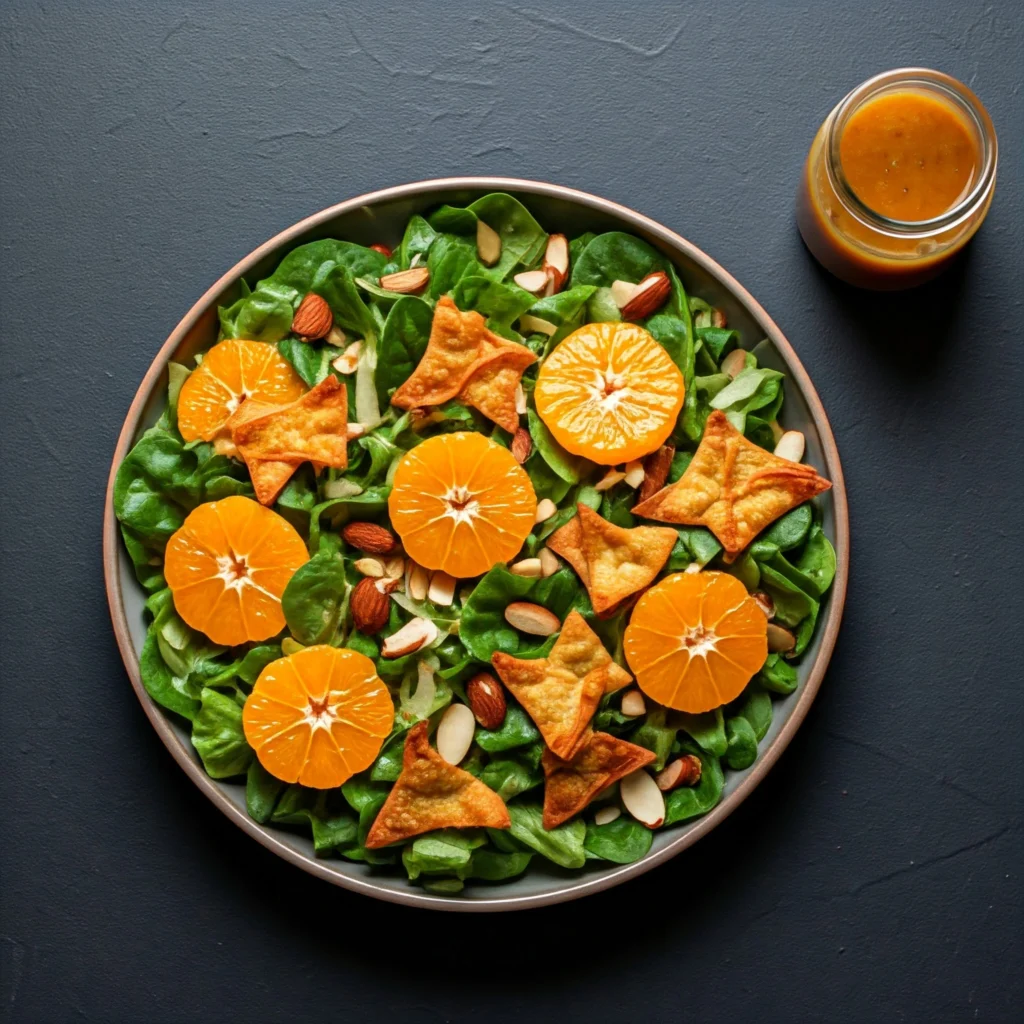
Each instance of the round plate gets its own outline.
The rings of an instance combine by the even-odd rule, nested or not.
[[[837,448],[823,406],[804,368],[780,330],[747,291],[719,265],[691,243],[652,220],[610,201],[557,185],[514,179],[474,177],[424,181],[391,188],[342,202],[293,225],[249,254],[208,290],[179,323],[162,346],[138,390],[121,430],[109,476],[104,519],[104,575],[114,630],[133,687],[157,734],[195,785],[236,824],[282,858],[327,881],[390,902],[456,911],[491,911],[530,908],[578,898],[625,882],[672,858],[716,827],[753,791],[787,746],[817,694],[838,634],[847,585],[849,553],[847,500]],[[244,785],[209,779],[191,746],[189,731],[148,696],[140,680],[139,655],[145,634],[143,615],[144,596],[122,545],[113,510],[112,494],[116,470],[140,434],[156,420],[166,401],[167,362],[184,361],[215,342],[218,330],[217,306],[230,304],[239,296],[242,277],[251,284],[268,275],[283,255],[296,245],[327,236],[364,243],[398,244],[408,217],[444,203],[462,206],[493,190],[511,193],[525,203],[544,226],[572,237],[585,231],[622,230],[644,238],[673,261],[688,291],[725,310],[731,327],[737,328],[749,348],[760,339],[759,363],[784,371],[788,379],[784,417],[786,429],[801,429],[807,437],[807,461],[832,481],[834,487],[819,498],[826,532],[836,549],[838,568],[817,632],[798,669],[800,685],[791,696],[775,701],[772,725],[751,768],[727,774],[723,798],[711,812],[689,824],[656,832],[650,853],[640,861],[623,867],[593,860],[577,872],[563,871],[537,857],[521,878],[494,885],[473,882],[458,897],[431,895],[396,874],[384,875],[364,864],[315,857],[311,839],[283,829],[262,826],[250,819],[245,808]]]

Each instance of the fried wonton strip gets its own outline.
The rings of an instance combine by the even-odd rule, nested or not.
[[[332,374],[296,401],[238,425],[232,432],[234,442],[247,462],[252,458],[299,462],[306,461],[342,469],[347,467],[347,390]]]
[[[700,445],[682,477],[632,509],[636,515],[665,522],[707,526],[724,546],[726,562],[732,562],[756,535],[789,510],[832,486],[811,467],[780,458],[749,441],[731,425],[723,412],[715,410],[708,418]]]
[[[300,464],[299,460],[281,460],[263,459],[251,454],[247,458],[245,452],[239,450],[232,439],[234,430],[244,424],[286,407],[271,404],[248,398],[240,404],[225,424],[227,435],[219,435],[215,442],[218,453],[242,458],[246,463],[257,500],[265,506],[271,506]]]
[[[571,760],[563,760],[547,749],[541,757],[545,777],[543,828],[553,829],[585,808],[596,795],[611,784],[652,762],[656,757],[652,751],[603,732],[588,732],[582,744]]]
[[[375,820],[365,842],[366,848],[375,849],[437,829],[485,827],[501,829],[509,828],[511,823],[507,808],[499,796],[469,773],[447,762],[430,746],[426,722],[421,722],[408,731],[404,750],[402,771]]]
[[[630,674],[614,663],[597,636],[578,612],[573,610],[567,617],[557,640],[547,658],[522,659],[500,652],[493,654],[492,662],[501,679],[530,715],[550,749],[560,757],[569,758],[573,756],[604,694],[630,682]]]
[[[642,526],[626,528],[610,523],[584,504],[579,504],[577,516],[547,539],[549,548],[562,556],[574,567],[587,588],[594,610],[600,615],[609,611],[629,597],[650,585],[664,566],[678,538],[677,531],[666,527]]]
[[[514,434],[519,425],[519,415],[516,410],[515,395],[524,370],[536,360],[536,356],[523,346],[515,345],[519,352],[503,352],[474,372],[459,393],[459,398],[466,404],[476,408],[503,429]]]

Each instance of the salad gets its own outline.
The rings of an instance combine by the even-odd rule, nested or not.
[[[791,694],[837,564],[814,499],[831,484],[803,462],[804,436],[783,429],[783,373],[761,366],[722,312],[685,291],[672,263],[647,243],[626,233],[552,235],[512,196],[491,193],[469,205],[412,217],[395,249],[324,238],[292,249],[271,274],[220,311],[220,340],[191,364],[169,363],[168,406],[118,468],[113,498],[126,549],[149,600],[139,672],[150,697],[191,724],[193,748],[212,779],[244,781],[248,812],[256,822],[311,832],[315,852],[401,873],[433,893],[457,894],[468,880],[492,883],[518,876],[539,860],[576,871],[592,860],[626,864],[646,856],[655,833],[706,814],[722,796],[725,773],[750,767],[771,724],[774,701]]]

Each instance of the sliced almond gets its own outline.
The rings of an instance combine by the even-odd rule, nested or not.
[[[340,373],[347,375],[355,372],[363,346],[361,341],[357,341],[350,344],[331,364],[334,369]]]
[[[617,806],[613,805],[609,805],[598,810],[594,816],[594,821],[596,825],[603,825],[611,823],[621,816],[621,809]]]
[[[364,424],[351,422],[347,424],[346,431],[347,440],[353,440],[363,436],[367,433],[367,429]],[[361,493],[361,487],[360,489],[354,493]]]
[[[797,463],[801,462],[805,449],[805,435],[799,431],[791,430],[785,432],[779,440],[774,450],[774,454],[778,457]]]
[[[526,558],[509,566],[510,571],[514,574],[521,576],[538,578],[543,575],[543,567],[540,558]]]
[[[405,569],[405,560],[403,556],[399,555],[388,558],[384,563],[384,572],[387,579],[397,580],[403,577]]]
[[[683,571],[688,574],[692,574],[699,573],[702,567],[699,562],[690,562]]]
[[[458,765],[464,759],[472,744],[476,725],[475,717],[471,709],[466,704],[454,703],[446,709],[439,722],[436,734],[436,743],[437,751],[449,764]]]
[[[411,559],[407,559],[405,587],[407,595],[415,601],[422,601],[426,599],[428,593],[430,576],[428,570]]]
[[[547,520],[557,512],[557,507],[554,502],[548,498],[544,498],[537,503],[535,515],[535,523],[541,523]]]
[[[727,318],[725,312],[715,307],[711,312],[711,326],[718,328],[725,328],[727,325]]]
[[[440,607],[449,607],[453,603],[456,586],[456,579],[445,572],[438,570],[433,573],[430,579],[427,596],[429,600]]]
[[[553,294],[562,290],[568,275],[569,265],[569,255],[568,240],[564,234],[553,234],[549,236],[545,252],[543,267],[549,277],[549,294]]]
[[[642,769],[638,769],[620,781],[620,797],[627,811],[638,821],[650,828],[657,828],[663,823],[665,816],[665,807],[664,796],[652,777]]]
[[[621,703],[621,710],[623,714],[632,717],[638,717],[646,713],[646,704],[642,693],[638,690],[630,690],[623,695]]]
[[[542,606],[529,602],[513,602],[506,607],[504,617],[513,627],[523,632],[539,636],[549,636],[561,630],[561,622],[557,616]]]
[[[774,602],[770,595],[761,591],[756,591],[751,593],[752,598],[765,614],[770,621],[774,616]]]
[[[388,291],[401,294],[416,294],[423,290],[429,282],[430,272],[428,267],[417,267],[382,276],[379,283],[381,288]]]
[[[774,622],[769,622],[767,626],[767,644],[769,652],[784,653],[794,649],[796,642],[794,634],[789,630]]]
[[[438,632],[436,625],[430,620],[422,617],[417,617],[412,619],[397,631],[384,640],[381,650],[381,655],[385,658],[392,659],[404,656],[419,650],[431,643],[437,638]]]
[[[325,340],[329,344],[335,347],[340,348],[344,346],[347,340],[344,331],[336,325],[333,325]]]
[[[742,349],[735,349],[724,357],[721,364],[721,371],[726,374],[731,378],[735,378],[745,367],[746,363],[746,351]]]
[[[513,280],[516,285],[524,290],[533,294],[540,294],[545,288],[548,282],[548,274],[543,270],[533,270],[519,273],[513,276]]]
[[[656,786],[663,792],[668,792],[680,786],[686,786],[695,785],[700,779],[702,772],[702,763],[696,755],[686,754],[670,763],[660,772],[655,777]]]
[[[595,489],[600,492],[606,491],[625,479],[625,473],[615,468],[611,468],[605,474],[595,485]]]
[[[631,320],[640,320],[650,316],[660,308],[667,300],[671,292],[671,282],[667,274],[663,271],[657,271],[644,278],[639,284],[633,296],[621,309],[622,319]]]
[[[518,415],[524,415],[527,411],[527,403],[525,393],[521,383],[517,385],[514,395],[515,410]]]
[[[353,567],[363,576],[374,578],[381,578],[385,576],[385,571],[384,564],[376,558],[365,557],[355,560]]]
[[[638,287],[636,283],[629,282],[622,280],[617,280],[612,283],[610,288],[613,299],[620,310],[632,299],[636,292]]]
[[[521,333],[525,334],[540,333],[550,337],[554,335],[558,329],[556,325],[542,318],[523,313],[518,320]]]
[[[624,469],[624,482],[631,488],[636,489],[643,483],[645,475],[644,467],[642,462],[638,460],[634,460],[625,464]]]
[[[501,239],[497,232],[483,221],[478,220],[476,241],[478,256],[481,262],[487,266],[494,266],[500,258],[502,249]]]
[[[560,562],[553,552],[548,547],[544,547],[539,550],[538,557],[541,564],[541,575],[546,578],[559,570],[560,566]]]

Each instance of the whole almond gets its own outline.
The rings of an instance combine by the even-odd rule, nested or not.
[[[416,294],[423,290],[429,282],[430,272],[428,267],[419,266],[414,268],[382,276],[379,281],[381,289],[401,294]]]
[[[519,428],[513,436],[510,446],[511,453],[519,464],[524,464],[532,453],[532,440],[528,431],[524,428]]]
[[[701,778],[702,766],[700,759],[693,754],[685,754],[670,763],[660,772],[655,777],[655,781],[659,789],[663,792],[668,792],[680,786],[689,786],[696,785]]]
[[[667,274],[663,271],[658,271],[647,276],[638,284],[636,292],[621,310],[623,320],[640,320],[650,316],[666,302],[671,292],[671,282]]]
[[[383,255],[386,259],[390,259],[392,256],[392,249],[381,243],[375,243],[368,248]]]
[[[395,546],[395,538],[387,529],[377,524],[365,522],[351,522],[346,525],[342,531],[342,537],[346,543],[368,554],[381,555],[390,553]]]
[[[333,316],[330,306],[322,297],[314,293],[308,293],[300,304],[294,315],[292,325],[292,331],[307,340],[316,340],[324,337],[330,332],[333,325]]]
[[[794,634],[789,630],[774,622],[769,622],[767,628],[767,644],[769,652],[778,653],[784,653],[795,649],[796,640]]]
[[[388,622],[390,611],[390,602],[388,596],[379,589],[376,580],[371,577],[364,577],[354,588],[351,599],[351,608],[355,627],[361,633],[368,636],[379,632]]]
[[[481,727],[488,730],[495,730],[501,727],[506,715],[507,705],[502,686],[490,673],[482,672],[472,678],[468,683],[466,689],[467,698],[474,715]]]
[[[561,629],[561,622],[559,618],[547,609],[535,603],[519,601],[510,603],[506,608],[504,615],[506,621],[515,628],[523,632],[540,636],[550,636]]]
[[[667,479],[675,453],[675,448],[671,446],[662,446],[644,459],[644,466],[645,476],[637,496],[638,503],[645,501],[663,488]]]
[[[392,635],[385,638],[381,650],[382,657],[392,659],[416,652],[434,641],[438,635],[438,630],[436,626],[431,620],[420,617],[412,619]]]

